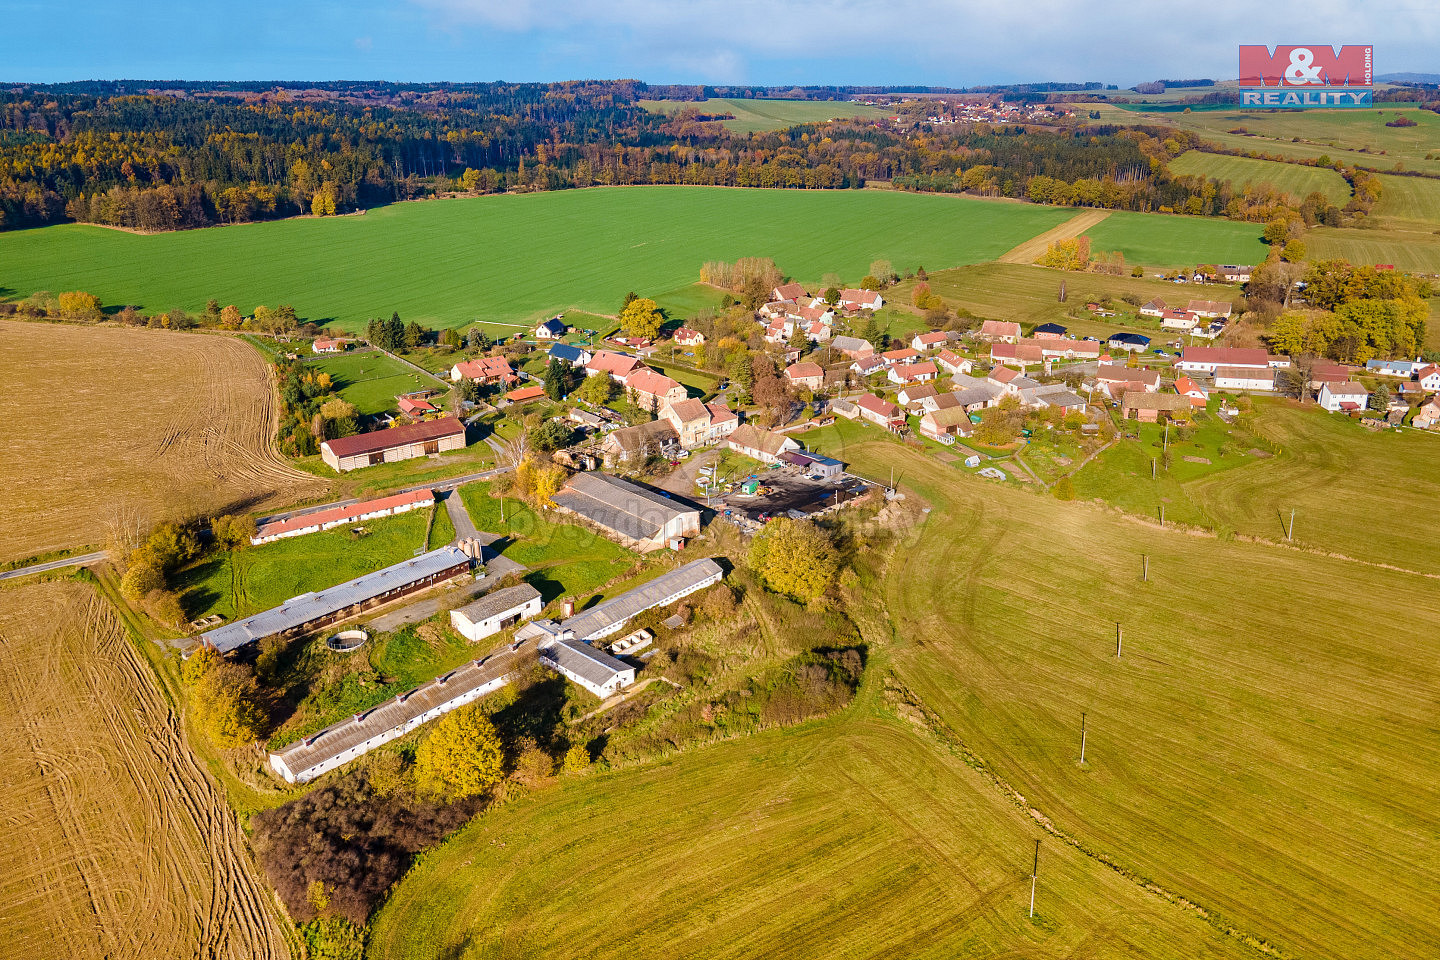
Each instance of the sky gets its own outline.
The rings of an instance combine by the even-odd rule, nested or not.
[[[1123,86],[1154,79],[1235,78],[1238,44],[1373,43],[1376,72],[1440,72],[1440,22],[1434,0],[1398,0],[1382,5],[1351,0],[1216,0],[1202,5],[1106,0],[669,0],[48,0],[0,0],[1,82],[56,82],[79,79],[510,81],[634,78],[654,83],[839,84],[957,86],[1028,81],[1098,81]]]

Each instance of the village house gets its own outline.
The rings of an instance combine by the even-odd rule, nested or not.
[[[1119,364],[1102,362],[1097,365],[1096,382],[1103,387],[1116,383],[1133,383],[1138,385],[1134,388],[1149,392],[1158,392],[1162,378],[1158,371],[1144,368],[1134,368]]]
[[[345,338],[335,338],[319,337],[312,342],[312,351],[317,354],[327,354],[342,353],[347,350],[353,341]]]
[[[1430,364],[1420,368],[1416,372],[1416,381],[1421,389],[1427,392],[1440,391],[1440,365]]]
[[[458,383],[466,379],[477,381],[484,384],[504,382],[512,382],[518,379],[507,358],[496,356],[486,356],[458,363],[452,366],[451,373],[452,382]]]
[[[653,455],[663,455],[678,451],[680,444],[680,434],[669,419],[659,419],[646,423],[620,428],[608,434],[601,443],[601,452],[605,465],[613,467],[625,463],[640,462]]]
[[[688,395],[685,387],[676,381],[647,367],[642,367],[632,371],[623,381],[626,391],[633,395],[634,401],[640,409],[649,411],[658,416],[664,416],[671,404],[686,399]]]
[[[611,475],[592,471],[574,474],[551,499],[557,508],[582,518],[625,546],[639,553],[667,547],[677,548],[700,532],[700,512],[697,507]]]
[[[1206,407],[1209,397],[1209,390],[1187,376],[1181,375],[1176,378],[1174,386],[1177,394],[1187,397],[1190,401],[1192,406],[1197,409],[1202,409]]]
[[[553,343],[547,352],[548,357],[568,364],[573,368],[579,369],[585,367],[591,360],[593,355],[589,351],[574,345],[562,343]]]
[[[1039,340],[1056,340],[1065,339],[1067,332],[1067,328],[1060,324],[1051,322],[1039,325],[1034,328],[1032,332],[1032,338]]]
[[[1021,329],[1019,324],[1014,322],[991,320],[986,320],[974,335],[975,339],[991,342],[997,342],[1016,343],[1021,337]]]
[[[473,602],[450,611],[451,623],[455,630],[471,642],[476,642],[540,614],[544,605],[540,591],[528,583],[521,584],[493,591]]]
[[[1019,389],[1018,394],[1023,405],[1031,409],[1042,409],[1051,408],[1058,409],[1063,413],[1069,413],[1073,411],[1084,411],[1088,404],[1086,400],[1072,392],[1063,384],[1036,384]]]
[[[1214,374],[1218,368],[1248,368],[1258,370],[1266,370],[1290,366],[1289,358],[1270,355],[1266,350],[1257,348],[1211,347],[1184,347],[1181,358],[1176,364],[1177,369],[1187,374]]]
[[[1254,267],[1243,265],[1220,265],[1211,278],[1224,282],[1242,284],[1250,282]]]
[[[1191,409],[1189,398],[1176,394],[1155,394],[1143,392],[1129,392],[1124,395],[1122,402],[1122,416],[1128,419],[1133,418],[1141,422],[1152,423],[1157,422],[1162,414],[1171,419],[1187,417]]]
[[[969,413],[997,406],[1006,394],[1006,388],[997,384],[986,381],[978,381],[976,385],[963,388],[952,393],[959,405]]]
[[[856,359],[849,369],[863,378],[888,369],[888,365],[882,357],[872,355]]]
[[[964,407],[957,406],[950,408],[926,412],[921,418],[919,430],[922,435],[945,444],[953,444],[956,436],[969,437],[974,427]]]
[[[953,375],[959,374],[963,375],[971,373],[973,366],[973,362],[949,350],[942,350],[937,356],[935,361],[940,368]]]
[[[466,444],[465,424],[452,416],[398,426],[387,429],[328,440],[321,443],[320,452],[325,463],[339,473],[387,462],[395,462],[464,448]]]
[[[1420,367],[1425,365],[1418,361],[1390,360],[1372,359],[1366,363],[1366,371],[1373,375],[1406,378],[1411,378]]]
[[[872,356],[875,352],[873,345],[862,339],[851,336],[842,335],[834,338],[831,342],[831,346],[852,360],[857,360]]]
[[[890,381],[897,384],[920,383],[935,380],[938,375],[938,371],[935,364],[931,360],[922,362],[898,364],[890,368],[888,375]]]
[[[1174,330],[1182,332],[1192,332],[1199,323],[1199,317],[1189,311],[1173,310],[1166,310],[1161,318],[1161,328],[1168,330]]]
[[[855,289],[846,289],[841,291],[838,303],[841,309],[851,313],[860,310],[877,311],[883,306],[883,297],[877,292]]]
[[[1228,302],[1193,299],[1188,301],[1185,311],[1198,317],[1209,319],[1227,319],[1232,315],[1233,309],[1232,304]]]
[[[1151,341],[1148,337],[1133,333],[1118,333],[1111,336],[1107,342],[1107,347],[1113,351],[1143,352],[1149,349]]]
[[[800,283],[791,282],[773,288],[768,299],[775,302],[795,302],[809,294]]]
[[[730,434],[739,424],[738,414],[722,404],[706,404],[699,399],[689,398],[671,404],[665,418],[676,430],[682,448],[691,449],[722,439]]]
[[[1350,381],[1352,371],[1346,365],[1326,360],[1317,360],[1312,367],[1309,384],[1309,389],[1317,391],[1321,389],[1325,383],[1345,383]]]
[[[561,316],[557,316],[539,323],[534,330],[534,335],[537,340],[558,340],[564,337],[568,329]]]
[[[1022,378],[1022,374],[1013,368],[1004,366],[995,366],[986,377],[988,381],[1003,388],[1008,392],[1010,385],[1014,380]]]
[[[1036,345],[1040,347],[1042,358],[1046,360],[1063,359],[1097,359],[1100,354],[1100,344],[1095,341],[1081,341],[1059,339],[1049,340],[1022,340],[1017,346]]]
[[[1437,394],[1418,407],[1412,419],[1412,426],[1423,429],[1433,429],[1440,421],[1440,394]]]
[[[908,408],[912,408],[939,395],[939,391],[933,383],[921,383],[905,387],[899,392],[897,398],[900,404]]]
[[[912,349],[923,352],[940,348],[949,341],[949,335],[941,330],[918,334],[912,338],[910,345]]]
[[[1333,412],[1355,412],[1366,408],[1369,401],[1369,394],[1365,387],[1356,382],[1332,383],[1327,382],[1321,388],[1316,402],[1324,409]]]
[[[1267,392],[1275,390],[1275,372],[1268,365],[1262,369],[1248,366],[1220,366],[1215,368],[1212,375],[1216,390],[1232,390]]]
[[[798,451],[802,448],[798,442],[785,435],[761,429],[753,424],[746,423],[739,426],[727,436],[727,446],[732,450],[767,464],[776,463],[780,454],[791,451]]]
[[[855,405],[861,417],[892,431],[903,429],[905,422],[904,414],[898,406],[872,394],[866,394],[856,400]]]
[[[504,399],[512,404],[520,404],[539,399],[545,396],[544,386],[532,385],[511,390],[504,394]]]
[[[912,348],[905,347],[887,351],[881,354],[882,359],[889,365],[919,362],[922,356],[920,352]]]
[[[587,376],[604,374],[610,376],[613,381],[624,384],[626,378],[634,371],[643,367],[643,363],[636,358],[627,354],[606,350],[599,350],[585,364]]]
[[[1022,370],[1030,366],[1044,363],[1044,348],[1040,343],[1032,342],[996,342],[992,344],[990,358],[994,363],[1007,364],[1020,367]]]
[[[1158,318],[1163,317],[1168,309],[1165,301],[1160,298],[1154,298],[1142,305],[1139,309],[1139,314],[1143,316]]]
[[[416,397],[402,396],[397,399],[397,409],[399,413],[408,417],[419,418],[431,414],[438,413],[439,409],[433,403],[426,399]]]
[[[686,347],[695,347],[704,344],[706,339],[704,335],[700,332],[691,328],[682,326],[674,332],[673,339],[676,345]]]
[[[804,361],[785,368],[784,375],[789,382],[796,387],[802,387],[817,391],[823,388],[825,375],[824,370],[818,363]]]

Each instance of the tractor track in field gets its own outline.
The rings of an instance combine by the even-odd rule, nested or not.
[[[1000,263],[1033,265],[1047,250],[1051,243],[1080,236],[1087,231],[1110,216],[1111,210],[1090,209],[1078,214],[1063,223],[1016,246],[998,258]]]

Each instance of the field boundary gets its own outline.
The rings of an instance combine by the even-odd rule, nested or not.
[[[1109,217],[1113,211],[1104,209],[1090,209],[1078,214],[1061,224],[1018,245],[998,258],[998,262],[1005,263],[1031,265],[1046,252],[1051,243],[1074,238],[1079,236]]]

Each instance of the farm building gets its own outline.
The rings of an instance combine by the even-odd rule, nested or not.
[[[813,390],[818,390],[822,388],[824,383],[824,369],[818,364],[807,360],[790,366],[785,369],[784,375],[789,382],[798,387],[803,387]]]
[[[512,660],[509,654],[474,660],[427,683],[270,753],[269,764],[288,783],[305,783],[421,726],[449,711],[473,702],[507,684],[513,677],[508,671]]]
[[[538,399],[546,395],[544,387],[535,385],[515,389],[507,392],[504,396],[505,400],[511,403],[523,403]]]
[[[433,491],[425,489],[289,517],[285,519],[262,524],[251,538],[252,546],[330,529],[338,526],[401,513],[418,508],[431,507],[436,502]]]
[[[622,479],[598,472],[582,472],[573,476],[552,498],[556,506],[587,520],[624,545],[641,552],[664,547],[676,540],[697,536],[700,531],[700,512],[697,508]]]
[[[1122,415],[1127,419],[1133,417],[1141,422],[1157,422],[1161,413],[1166,414],[1168,418],[1173,418],[1178,414],[1188,415],[1191,408],[1189,398],[1176,394],[1158,394],[1139,391],[1125,393],[1122,403]]]
[[[1054,339],[1049,340],[1038,339],[1023,342],[1039,344],[1042,356],[1045,360],[1060,359],[1097,359],[1100,355],[1100,347],[1098,342],[1081,340]]]
[[[327,465],[339,473],[383,463],[399,461],[464,448],[466,444],[465,424],[452,416],[438,419],[398,426],[383,430],[324,441],[321,445],[322,458]]]
[[[1333,412],[1352,412],[1365,409],[1369,401],[1369,393],[1363,385],[1353,382],[1345,383],[1325,383],[1316,399],[1322,408]]]
[[[561,622],[559,626],[569,631],[581,642],[590,642],[619,632],[630,619],[647,610],[668,605],[720,581],[725,573],[714,559],[706,558],[693,561],[609,600],[596,605]]]
[[[1013,342],[997,342],[992,344],[990,356],[991,362],[1017,366],[1023,370],[1029,366],[1044,363],[1044,349],[1041,343],[1031,341]]]
[[[537,640],[537,647],[541,661],[563,676],[581,686],[603,700],[634,683],[635,668],[601,650],[568,636],[552,636]]]
[[[451,579],[470,570],[471,558],[456,546],[447,546],[324,590],[305,594],[287,601],[280,606],[201,634],[200,641],[221,653],[229,653],[250,643],[272,636],[298,636],[353,617],[365,610]]]
[[[582,368],[592,360],[592,354],[583,348],[564,343],[553,343],[547,353],[548,357],[567,363],[574,368]]]
[[[1221,366],[1212,371],[1215,388],[1219,390],[1272,391],[1275,387],[1275,373],[1269,366],[1264,368]]]
[[[844,463],[812,452],[788,451],[779,455],[778,462],[798,469],[815,479],[834,479],[844,473]]]
[[[474,380],[484,383],[511,382],[517,379],[515,373],[508,360],[503,357],[481,357],[476,359],[455,364],[451,369],[451,381],[458,383],[466,379]]]
[[[397,409],[401,414],[411,417],[421,417],[439,412],[439,408],[427,399],[408,396],[403,396],[397,399]]]
[[[976,339],[992,342],[1003,342],[1014,343],[1020,339],[1022,335],[1020,326],[1017,322],[986,320],[974,335]]]
[[[1158,392],[1162,377],[1158,371],[1134,367],[1128,367],[1123,364],[1108,364],[1103,362],[1097,365],[1096,382],[1103,386],[1115,383],[1139,383],[1146,392]]]
[[[1111,336],[1107,342],[1107,346],[1112,350],[1123,350],[1131,352],[1142,352],[1149,348],[1150,338],[1135,333],[1118,333]]]
[[[1185,347],[1181,359],[1176,365],[1179,370],[1188,374],[1198,373],[1213,374],[1220,368],[1248,368],[1258,370],[1267,370],[1290,366],[1290,361],[1288,357],[1270,355],[1265,349],[1256,348],[1209,347]]]
[[[1373,359],[1366,362],[1366,372],[1373,375],[1396,377],[1411,378],[1419,368],[1426,364],[1418,361],[1390,360]]]
[[[537,616],[543,608],[542,594],[530,584],[523,583],[494,591],[467,605],[450,611],[451,622],[456,631],[471,641],[476,642],[510,627],[523,620]]]
[[[602,456],[608,465],[643,460],[652,455],[663,454],[676,450],[680,447],[681,437],[669,420],[663,419],[616,430],[606,436],[601,445]]]
[[[782,434],[764,430],[752,424],[745,424],[736,428],[727,438],[727,444],[730,449],[768,464],[774,464],[782,453],[801,450],[800,443]]]

